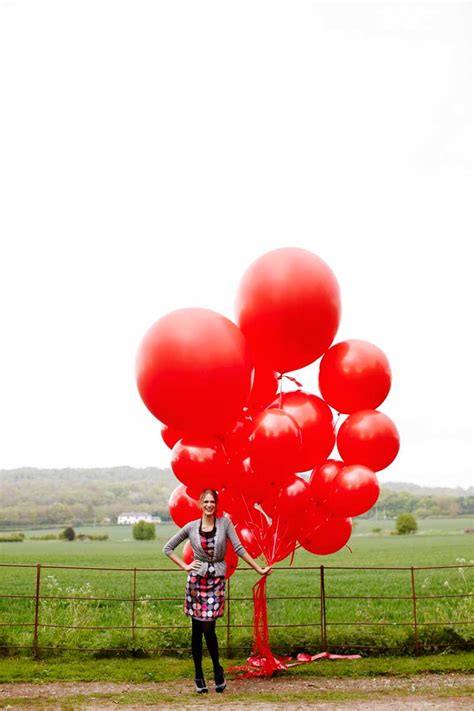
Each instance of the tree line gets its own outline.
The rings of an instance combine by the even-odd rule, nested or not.
[[[0,471],[0,528],[91,524],[116,523],[118,514],[127,511],[146,512],[169,521],[168,498],[177,482],[170,469],[119,467],[98,469],[62,469],[50,470],[30,468]],[[422,489],[411,484],[405,485],[413,491],[400,490],[401,484],[393,484],[394,489],[385,483],[376,506],[363,518],[394,518],[405,512],[413,513],[417,518],[444,516],[466,516],[474,514],[474,490],[467,490],[465,495],[459,495],[459,490],[452,490],[455,494],[438,493],[437,489]]]

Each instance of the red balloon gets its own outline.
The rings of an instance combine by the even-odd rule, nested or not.
[[[243,461],[232,465],[229,469],[232,478],[229,480],[229,484],[248,502],[249,506],[262,501],[269,495],[272,485],[271,477],[257,475],[251,468],[250,459],[248,458]]]
[[[293,471],[302,472],[310,470],[329,456],[334,446],[336,438],[334,430],[333,415],[328,405],[320,398],[312,394],[300,390],[291,392],[283,393],[281,399],[281,408],[294,419],[300,428],[302,445],[300,458],[296,464]],[[279,407],[280,398],[276,398],[270,407]]]
[[[310,504],[310,496],[309,485],[301,478],[297,476],[293,476],[289,483],[283,485],[279,491],[274,495],[272,501],[264,501],[262,505],[266,512],[265,503],[270,504],[271,513],[267,512],[272,518],[274,523],[279,519],[282,521],[294,521],[307,509]]]
[[[215,435],[225,432],[231,427],[239,415],[249,396],[251,385],[252,364],[245,338],[237,326],[224,316],[210,310],[198,308],[188,308],[172,312],[159,319],[149,330],[145,336],[138,352],[136,368],[138,390],[145,404],[155,417],[175,429],[191,434]]]
[[[275,408],[264,410],[255,418],[253,431],[250,437],[250,461],[252,469],[259,475],[264,472],[280,472],[284,474],[295,471],[295,464],[299,461],[301,449],[301,435],[298,425],[292,417],[282,410]]]
[[[380,492],[380,487],[375,473],[370,469],[361,465],[350,465],[342,468],[340,472],[335,476],[331,483],[332,490],[326,500],[325,505],[337,516],[345,517],[350,516],[358,516],[368,511],[377,502]]]
[[[219,490],[225,485],[227,469],[226,455],[220,441],[216,438],[204,438],[193,440],[186,438],[178,441],[175,445],[172,452],[171,467],[177,479],[186,485],[192,494],[198,498],[204,487]]]
[[[336,552],[345,546],[351,536],[352,528],[352,520],[349,518],[330,518],[315,529],[300,538],[299,541],[303,547],[310,552],[319,555],[328,555]]]
[[[399,451],[400,441],[398,432],[392,420],[381,412],[372,410],[362,410],[349,416],[340,427],[337,437],[337,448],[342,458],[346,464],[361,464],[375,471],[379,471],[387,467],[395,458]]]
[[[238,566],[238,558],[229,540],[228,540],[225,554],[226,570],[225,579],[229,578],[235,571]],[[191,563],[195,558],[193,550],[189,539],[184,546],[182,556],[183,561],[187,564]]]
[[[174,445],[183,437],[183,433],[180,432],[172,428],[167,425],[162,425],[161,430],[161,436],[164,442],[168,447],[169,449],[173,449]]]
[[[250,448],[249,441],[249,437],[253,428],[253,421],[252,417],[246,414],[242,414],[242,416],[238,419],[233,428],[224,438],[224,448],[229,458],[236,458],[243,459],[248,457]]]
[[[169,500],[169,509],[171,517],[175,524],[181,528],[188,522],[201,518],[202,512],[200,507],[198,501],[191,497],[187,491],[185,486],[181,484],[174,489],[171,494]]]
[[[252,531],[252,529],[244,525],[236,525],[236,530],[239,538],[247,552],[249,553],[252,558],[257,558],[263,554],[262,544],[259,539],[260,538],[257,532]]]
[[[226,579],[232,576],[238,566],[238,557],[229,539],[228,538],[227,543],[225,557],[224,559],[226,563],[226,570],[225,577]]]
[[[254,379],[251,394],[247,406],[253,410],[258,410],[269,405],[278,389],[279,382],[278,377],[278,373],[264,366],[257,366],[254,371]]]
[[[390,391],[391,383],[391,370],[387,357],[378,347],[366,341],[354,339],[341,342],[331,347],[324,355],[320,363],[319,380],[319,387],[324,400],[340,413],[352,413],[364,409],[376,409],[385,399]]]
[[[231,517],[233,521],[243,521],[248,514],[248,510],[250,505],[245,499],[239,490],[234,486],[229,484],[219,493],[219,510],[228,513]]]
[[[344,466],[344,463],[340,461],[329,459],[324,464],[319,467],[315,468],[311,474],[309,481],[310,492],[314,501],[319,504],[324,504],[332,488],[332,483],[337,474],[341,471]]]
[[[236,302],[237,321],[252,349],[256,362],[265,363],[267,367],[282,373],[301,368],[315,361],[328,349],[336,334],[340,318],[340,297],[339,286],[332,271],[325,262],[312,252],[297,248],[282,248],[264,254],[249,267],[241,280]]]
[[[274,522],[266,534],[268,554],[265,556],[269,564],[272,565],[285,559],[295,551],[296,543],[296,537],[295,528],[287,523],[278,527]]]
[[[194,559],[194,553],[191,544],[189,540],[187,540],[184,545],[182,555],[182,559],[186,564],[190,564]]]
[[[331,518],[331,514],[325,507],[318,505],[310,505],[298,518],[296,525],[296,534],[297,540],[301,543],[306,540],[312,540],[316,534],[316,530],[320,528],[324,524]]]

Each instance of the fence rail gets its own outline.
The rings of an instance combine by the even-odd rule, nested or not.
[[[132,644],[135,640],[137,631],[146,630],[183,629],[187,624],[138,625],[136,619],[137,601],[137,579],[139,573],[180,573],[179,569],[161,568],[145,568],[74,566],[43,564],[22,564],[0,563],[0,569],[18,568],[35,570],[35,594],[0,594],[0,600],[34,600],[34,612],[31,622],[0,622],[0,628],[6,629],[21,628],[32,628],[32,639],[30,645],[0,644],[0,648],[30,649],[34,658],[39,658],[41,650],[97,652],[97,648],[62,646],[40,645],[40,629],[93,630],[129,630]],[[322,651],[329,651],[328,628],[340,626],[365,627],[411,627],[413,631],[413,652],[418,655],[423,648],[420,639],[420,627],[448,625],[452,627],[473,624],[474,620],[420,621],[418,615],[419,601],[426,599],[474,598],[474,592],[437,594],[420,594],[416,586],[416,571],[459,569],[460,565],[426,566],[321,566],[280,566],[274,569],[274,574],[284,570],[301,571],[314,571],[315,579],[319,581],[319,595],[268,595],[266,600],[319,600],[320,618],[318,622],[284,623],[269,623],[268,628],[319,628],[319,643]],[[43,572],[51,570],[110,572],[131,573],[131,595],[122,597],[105,596],[55,595],[42,593]],[[75,600],[130,603],[130,623],[126,625],[102,625],[60,624],[41,621],[41,602],[47,600],[71,601]],[[411,587],[409,595],[331,595],[327,593],[328,572],[333,570],[372,571],[407,571]],[[412,600],[412,614],[410,620],[393,622],[333,621],[328,619],[327,600]],[[232,656],[232,629],[251,628],[252,624],[231,622],[231,610],[236,603],[253,601],[251,596],[232,596],[232,585],[230,577],[227,582],[225,626],[227,656]],[[148,597],[148,602],[182,601],[182,596],[165,596],[161,597]],[[378,645],[357,644],[360,649],[377,649]],[[107,651],[126,652],[128,648],[112,647]],[[163,651],[158,648],[143,650],[152,653]],[[463,563],[462,568],[474,568],[473,564]],[[237,569],[236,573],[245,574],[248,569]],[[350,647],[337,642],[337,648]],[[457,646],[450,643],[442,646]],[[282,645],[271,645],[276,649]]]

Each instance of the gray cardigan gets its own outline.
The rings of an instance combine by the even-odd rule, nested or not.
[[[182,528],[167,542],[163,548],[163,552],[169,556],[179,544],[187,538],[189,539],[194,553],[195,560],[202,562],[201,568],[194,572],[198,575],[205,575],[208,570],[209,563],[213,562],[215,569],[216,576],[224,576],[226,571],[226,564],[224,558],[226,550],[227,539],[229,539],[236,553],[241,557],[245,555],[246,551],[238,537],[232,522],[228,517],[224,516],[215,518],[216,530],[216,539],[213,558],[206,554],[201,545],[199,531],[201,519],[189,522]]]

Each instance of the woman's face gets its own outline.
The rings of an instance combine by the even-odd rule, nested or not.
[[[215,514],[216,508],[216,504],[214,499],[211,494],[206,494],[206,495],[202,502],[201,507],[203,511],[206,515],[211,515]]]

